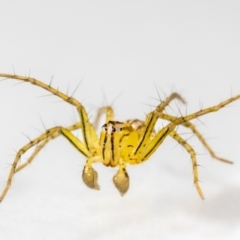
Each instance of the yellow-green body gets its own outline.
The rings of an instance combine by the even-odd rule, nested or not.
[[[175,130],[176,126],[181,125],[191,129],[213,157],[223,162],[232,163],[226,159],[216,156],[205,140],[195,127],[190,121],[203,115],[216,111],[234,101],[240,98],[240,94],[226,100],[215,106],[201,110],[186,116],[177,117],[169,115],[163,112],[173,99],[177,99],[184,103],[184,99],[177,93],[173,93],[156,107],[155,110],[147,114],[145,121],[134,119],[123,122],[119,122],[114,119],[114,112],[112,108],[108,106],[99,109],[96,120],[95,125],[97,125],[101,114],[106,114],[106,118],[105,123],[102,127],[100,136],[97,135],[94,124],[90,123],[88,115],[83,105],[74,98],[63,93],[53,87],[33,78],[15,75],[0,73],[0,78],[10,79],[14,79],[31,83],[48,91],[76,107],[80,117],[80,121],[66,128],[59,126],[50,129],[24,146],[18,151],[10,171],[7,183],[0,197],[0,201],[2,201],[11,185],[14,174],[30,164],[39,151],[46,145],[48,141],[62,135],[86,158],[86,163],[83,170],[82,177],[85,184],[92,189],[99,189],[97,172],[93,169],[92,165],[96,163],[101,163],[106,166],[111,167],[117,167],[118,171],[113,178],[114,183],[121,195],[125,194],[129,187],[129,177],[126,168],[126,164],[139,164],[149,159],[162,143],[166,137],[170,136],[185,148],[190,154],[192,161],[194,179],[194,183],[201,198],[205,198],[198,183],[198,176],[196,154],[194,150]],[[20,165],[19,161],[22,155],[33,146],[37,146],[27,162]],[[158,131],[154,130],[157,120],[160,118],[170,121],[167,125]],[[71,131],[80,128],[82,133],[83,141],[76,137]]]

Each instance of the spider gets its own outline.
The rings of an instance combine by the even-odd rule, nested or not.
[[[0,197],[0,202],[3,200],[11,185],[15,173],[21,170],[33,161],[34,158],[38,153],[50,140],[62,135],[87,159],[82,174],[83,181],[88,188],[99,190],[98,179],[98,175],[92,166],[94,163],[101,163],[109,167],[117,167],[118,170],[112,181],[122,196],[128,191],[130,180],[126,168],[126,164],[139,164],[147,161],[163,142],[167,136],[170,136],[185,148],[191,156],[192,163],[194,184],[200,197],[204,200],[204,196],[198,182],[198,166],[194,149],[177,133],[175,129],[179,125],[189,128],[193,132],[208,151],[212,157],[223,162],[232,163],[232,162],[223,158],[216,156],[206,141],[194,125],[189,121],[206,114],[217,111],[234,101],[240,98],[240,94],[230,98],[216,105],[185,116],[178,117],[172,116],[163,112],[172,100],[176,99],[184,103],[186,103],[179,93],[173,93],[163,101],[152,111],[146,115],[145,121],[134,119],[121,122],[114,120],[114,111],[110,106],[99,108],[97,116],[97,123],[101,114],[105,114],[106,118],[105,123],[101,129],[100,137],[98,138],[94,125],[90,123],[88,115],[83,105],[74,98],[65,94],[49,85],[30,77],[0,73],[1,78],[18,80],[28,82],[46,90],[72,105],[76,107],[80,117],[80,121],[68,127],[57,126],[49,129],[44,133],[32,140],[18,151],[11,167],[6,185]],[[36,146],[32,154],[24,164],[19,163],[21,156],[33,146]],[[158,119],[164,119],[170,121],[167,125],[158,131],[153,130]],[[83,140],[78,139],[71,131],[81,129]]]

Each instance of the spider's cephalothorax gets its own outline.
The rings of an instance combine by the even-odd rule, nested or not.
[[[131,163],[130,154],[138,142],[138,135],[137,130],[133,128],[131,124],[122,122],[114,121],[109,121],[103,125],[100,137],[100,149],[99,153],[100,153],[102,159],[100,161],[106,166],[114,167],[119,166],[119,170],[117,174],[113,177],[113,181],[115,185],[119,191],[121,195],[125,194],[128,189],[129,185],[129,178],[126,170],[125,163]],[[91,167],[89,168],[84,168],[83,175],[83,180],[87,186],[95,189],[99,189],[99,186],[97,182],[97,172]]]
[[[114,167],[119,166],[120,168],[117,174],[113,177],[113,181],[115,185],[121,194],[122,196],[128,190],[129,186],[129,178],[125,166],[125,162],[128,158],[129,153],[131,152],[133,147],[138,141],[138,136],[136,132],[130,124],[116,121],[109,121],[103,125],[100,137],[99,149],[99,153],[100,157],[95,158],[96,161],[100,161],[106,166]],[[97,172],[90,166],[85,166],[82,175],[84,183],[89,187],[95,189],[99,189],[99,186],[97,182]]]
[[[132,151],[133,147],[137,145],[138,140],[138,136],[136,132],[132,127],[131,124],[114,121],[109,121],[109,122],[103,125],[102,128],[100,139],[100,144],[102,156],[102,160],[104,165],[114,167],[118,165],[120,161],[120,159],[126,159],[126,162],[127,161],[129,153]]]
[[[0,197],[0,201],[2,201],[11,185],[14,174],[30,164],[38,153],[50,140],[62,135],[86,158],[86,163],[83,170],[82,177],[85,184],[92,189],[99,189],[97,172],[93,169],[92,165],[96,163],[101,163],[107,166],[119,168],[116,174],[113,178],[114,183],[121,195],[125,194],[129,187],[129,177],[126,170],[126,164],[138,164],[148,160],[151,156],[168,136],[171,137],[184,147],[191,157],[193,169],[194,184],[202,200],[204,197],[198,182],[198,166],[194,149],[175,131],[176,126],[181,125],[190,129],[198,138],[208,151],[213,158],[228,163],[233,163],[223,158],[216,156],[206,141],[194,125],[190,121],[203,115],[217,111],[232,102],[240,98],[240,94],[226,100],[215,106],[200,110],[190,115],[178,117],[164,113],[165,108],[169,105],[173,98],[185,103],[184,99],[177,93],[173,93],[163,101],[152,111],[146,115],[145,121],[135,119],[124,122],[119,122],[114,120],[114,112],[111,106],[100,108],[97,115],[95,126],[89,122],[89,117],[83,105],[74,98],[63,93],[53,87],[33,78],[15,75],[0,73],[0,77],[7,79],[14,79],[31,83],[48,91],[72,105],[76,107],[80,117],[80,121],[66,128],[59,126],[49,129],[44,133],[32,140],[18,151],[11,168],[6,185]],[[106,114],[105,124],[102,127],[100,138],[98,137],[95,129],[101,114]],[[20,164],[20,157],[33,146],[37,146],[32,154],[26,162]],[[156,123],[158,119],[163,119],[169,121],[169,124],[157,131],[154,130]],[[71,133],[77,129],[81,129],[83,140],[81,140]]]

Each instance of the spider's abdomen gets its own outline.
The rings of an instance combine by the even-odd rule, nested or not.
[[[109,122],[103,125],[101,134],[100,139],[101,153],[104,165],[114,167],[118,165],[121,158],[125,159],[132,150],[136,145],[138,141],[138,135],[135,130],[134,130],[130,124],[116,121],[109,121]]]

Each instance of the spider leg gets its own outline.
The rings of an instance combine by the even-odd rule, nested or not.
[[[106,114],[106,118],[105,121],[106,123],[110,121],[113,121],[114,119],[114,111],[112,107],[110,106],[105,106],[107,107],[103,107],[99,108],[97,113],[96,118],[94,122],[95,129],[99,128],[98,127],[98,123],[99,125],[100,118],[102,114]]]
[[[27,161],[16,168],[15,173],[21,170],[31,163],[35,157],[43,147],[47,144],[49,140],[55,139],[57,137],[61,135],[61,131],[54,131],[54,133],[47,138],[41,142],[41,144],[38,143],[38,145],[35,149],[31,156],[29,157]],[[106,114],[106,122],[113,120],[114,116],[114,110],[109,106],[105,107],[99,108],[97,116],[95,122],[95,124],[98,124],[101,114],[107,113]],[[65,129],[69,131],[73,131],[77,129],[81,128],[81,124],[82,123],[78,122],[66,128]],[[67,133],[66,132],[65,136],[68,140],[70,138],[66,137]]]
[[[0,197],[0,202],[1,202],[7,193],[11,185],[13,178],[14,174],[22,169],[32,162],[34,158],[38,153],[46,144],[49,140],[53,139],[62,134],[62,127],[54,127],[50,129],[49,129],[38,137],[31,141],[20,149],[17,153],[17,154],[11,167],[7,182],[5,187]],[[23,154],[35,145],[38,145],[28,160],[24,163],[18,167],[17,166]],[[79,140],[75,144],[78,149],[81,153],[87,157],[91,157],[91,156],[85,145],[78,139],[76,140]],[[81,127],[81,123],[77,123],[73,125],[64,130],[66,131],[71,131]]]
[[[33,78],[15,75],[0,73],[0,77],[14,79],[27,82],[42,88],[62,99],[66,102],[76,107],[80,117],[81,121],[81,128],[83,139],[83,143],[78,139],[69,131],[65,129],[61,128],[61,134],[67,138],[78,150],[88,157],[85,167],[83,171],[83,180],[87,186],[93,188],[98,189],[97,180],[97,174],[94,169],[90,166],[93,162],[97,162],[101,161],[100,155],[96,156],[96,154],[100,152],[100,147],[98,137],[95,130],[93,126],[89,121],[88,115],[83,105],[74,98],[63,93],[57,89],[53,88],[50,84],[48,85],[38,80]],[[17,161],[19,161],[19,152],[14,162],[8,181],[7,185],[3,193],[3,198],[7,191],[10,186],[12,181],[12,177],[15,171]],[[19,150],[23,152],[23,149]],[[0,202],[2,199],[0,196]],[[23,153],[20,154],[21,156]]]
[[[89,121],[88,115],[83,105],[74,98],[67,95],[63,93],[57,89],[53,88],[50,84],[48,85],[36,79],[29,77],[8,74],[0,73],[0,77],[4,78],[8,78],[27,82],[42,88],[64,100],[66,102],[76,107],[80,117],[82,126],[81,129],[83,137],[83,139],[87,149],[91,152],[93,151],[94,152],[96,148],[99,148],[98,139],[97,135],[92,125]]]
[[[137,164],[147,160],[156,150],[161,144],[169,134],[171,137],[171,132],[173,132],[175,127],[179,125],[187,123],[191,120],[199,117],[206,114],[217,111],[222,108],[234,101],[240,99],[240,95],[236,95],[235,97],[232,97],[224,101],[219,104],[196,112],[186,116],[177,118],[172,122],[167,125],[159,131],[158,131],[153,139],[149,137],[153,131],[157,118],[161,118],[165,115],[163,113],[158,111],[158,107],[152,112],[147,115],[146,127],[139,141],[138,145],[134,148],[132,152],[129,156],[128,162],[133,164]],[[201,197],[201,190],[198,189],[200,195]],[[175,140],[181,139],[179,135],[179,137]]]
[[[221,157],[218,157],[211,148],[207,142],[201,134],[191,122],[186,122],[182,124],[184,126],[191,129],[192,131],[198,138],[203,145],[208,151],[211,156],[216,159],[223,162],[232,164],[233,162],[228,160]],[[162,119],[167,120],[172,122],[178,118],[164,113],[163,112],[161,116],[158,116]],[[177,94],[176,98],[185,103],[184,99],[179,95]],[[212,111],[216,111],[218,110],[214,110]]]
[[[30,165],[33,160],[40,151],[48,142],[51,138],[46,138],[48,139],[42,140],[43,141],[39,144],[38,144],[34,150],[34,151],[31,155],[27,160],[26,162],[20,165],[15,169],[15,173],[19,172],[20,171],[28,165]]]
[[[61,135],[61,131],[56,129],[57,128],[52,128],[56,130],[57,131],[52,131],[52,134],[51,134],[41,141],[39,140],[37,142],[37,145],[34,151],[25,163],[22,164],[16,168],[15,173],[21,170],[31,163],[36,156],[40,151],[50,140],[54,139],[59,136]],[[73,131],[77,129],[81,128],[81,124],[82,123],[78,122],[66,128],[69,131]],[[32,141],[30,142],[35,143],[35,139]],[[30,147],[32,147],[36,144],[35,144]],[[48,130],[48,131],[50,130],[51,133],[51,129]],[[38,139],[41,137],[36,138]]]
[[[79,151],[88,158],[87,159],[87,160],[84,167],[82,175],[82,178],[84,182],[89,188],[99,190],[99,186],[97,182],[98,178],[98,176],[97,172],[93,169],[92,165],[93,163],[102,162],[102,158],[100,156],[100,148],[95,148],[90,152],[88,152],[88,150],[84,144],[74,135],[67,129],[63,128],[60,129],[62,135]],[[95,143],[99,145],[99,142]]]
[[[208,151],[211,156],[216,159],[223,162],[232,164],[233,162],[228,160],[221,157],[218,157],[211,148],[200,132],[199,132],[195,126],[195,125],[190,122],[187,122],[182,124],[183,126],[191,129],[192,131],[197,137],[203,145]],[[178,118],[167,114],[163,114],[161,117],[161,118],[169,121],[172,122]]]
[[[11,185],[14,174],[29,165],[40,151],[50,140],[54,139],[59,136],[62,135],[73,144],[73,146],[77,148],[80,152],[88,158],[86,165],[84,168],[82,178],[83,176],[83,180],[88,187],[95,189],[99,189],[97,182],[97,173],[91,166],[92,163],[96,162],[96,158],[91,159],[91,156],[83,143],[70,132],[71,131],[81,128],[82,124],[78,122],[66,128],[56,127],[49,129],[44,133],[29,143],[19,150],[17,155],[12,166],[8,179],[7,184],[0,198],[0,202],[2,201]],[[24,163],[19,166],[17,166],[21,157],[24,153],[35,145],[37,145],[34,151],[25,163]],[[113,117],[113,109],[110,107],[104,107],[99,110],[100,115],[105,112],[107,113],[106,120],[111,120]]]
[[[110,106],[105,106],[107,107],[102,107],[98,109],[98,110],[94,124],[95,128],[99,127],[98,126],[99,121],[102,114],[106,114],[106,118],[105,122],[113,121],[114,119],[114,111],[112,107]],[[169,104],[172,100],[177,99],[183,103],[186,103],[184,99],[181,96],[181,95],[175,92],[173,92],[166,100],[161,102],[161,103],[158,107],[159,111],[163,111]]]
[[[145,147],[148,143],[151,138],[152,133],[154,132],[154,128],[156,123],[158,119],[161,115],[163,110],[167,107],[172,100],[176,98],[185,103],[184,99],[177,93],[173,93],[168,97],[167,97],[165,101],[163,101],[158,105],[154,111],[149,113],[144,123],[145,127],[141,137],[140,138],[139,143],[135,149],[133,155],[138,156],[136,155],[141,155],[142,150],[146,148]],[[164,133],[166,129],[167,128],[163,128],[161,134],[166,135],[164,134],[169,134],[169,132]],[[175,124],[172,130],[174,129],[176,125]]]
[[[223,162],[232,164],[233,162],[228,160],[221,157],[218,157],[211,148],[204,138],[201,134],[191,122],[186,122],[182,124],[184,126],[191,129],[192,131],[198,138],[203,145],[208,151],[211,156],[216,159]],[[172,122],[178,118],[164,113],[161,114],[163,115],[159,117],[162,119],[167,120]],[[185,103],[184,99],[179,95],[177,94],[176,98]]]
[[[183,103],[185,104],[186,103],[184,99],[181,95],[175,92],[173,92],[173,93],[168,96],[170,97],[167,97],[165,101],[163,101],[158,105],[156,109],[158,109],[159,112],[161,112],[169,105],[172,100],[177,99]]]
[[[198,170],[197,168],[198,166],[196,158],[196,154],[193,148],[181,137],[180,136],[176,131],[172,131],[169,135],[172,137],[177,141],[188,151],[191,156],[193,169],[194,180],[194,184],[201,198],[204,199],[204,196],[202,191],[199,185],[198,181]]]
[[[224,101],[217,105],[204,109],[201,110],[191,114],[184,117],[179,117],[177,118],[172,122],[167,125],[158,132],[153,139],[149,137],[153,131],[155,125],[158,118],[162,118],[166,115],[158,110],[158,107],[152,112],[147,115],[147,119],[145,123],[145,128],[144,132],[143,132],[138,144],[133,151],[131,157],[139,159],[134,161],[140,161],[141,162],[147,160],[155,151],[163,141],[177,125],[181,125],[187,123],[191,120],[212,112],[215,112],[224,107],[232,102],[237,100],[240,99],[240,95],[236,95],[235,97],[232,97]]]

